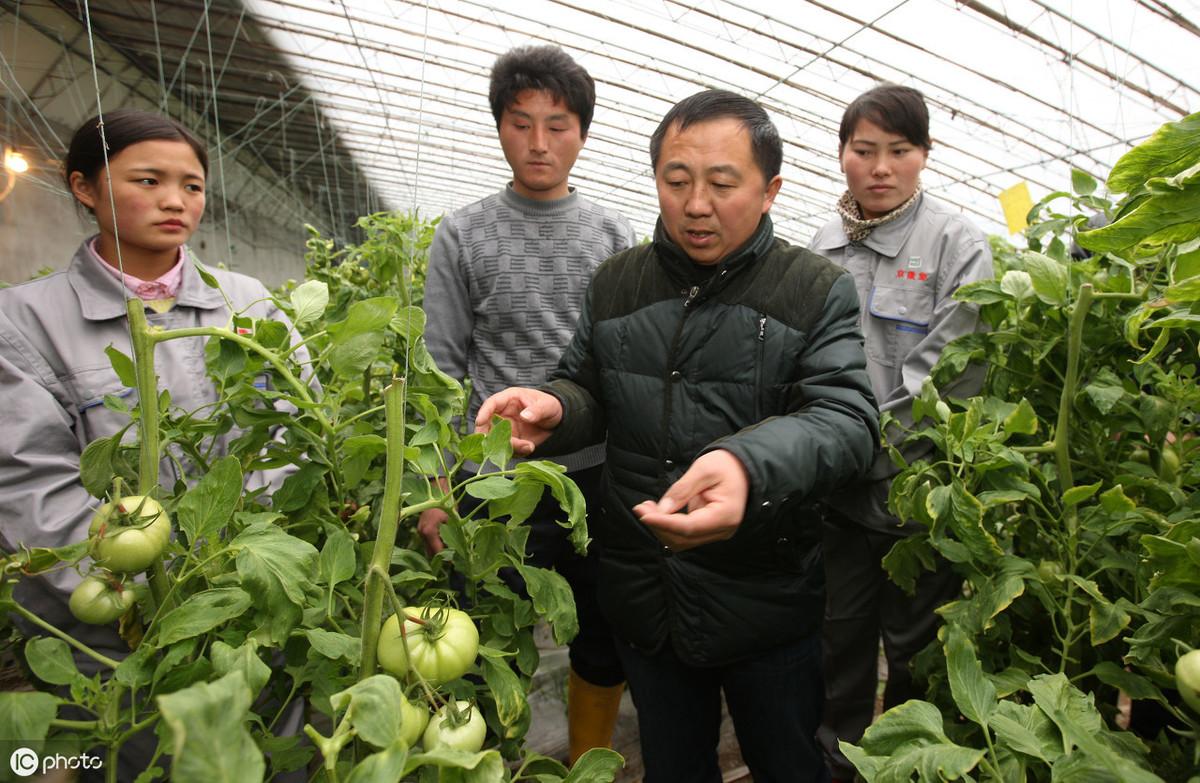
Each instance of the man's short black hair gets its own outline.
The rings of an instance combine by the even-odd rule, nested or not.
[[[656,171],[661,148],[667,132],[675,125],[681,131],[694,124],[728,117],[739,120],[750,135],[753,157],[768,183],[780,173],[782,161],[782,143],[778,131],[764,109],[756,102],[739,94],[725,90],[712,89],[697,93],[677,103],[665,116],[651,137],[650,152],[652,166]]]
[[[927,151],[933,148],[929,132],[929,116],[927,107],[922,93],[914,88],[888,83],[884,83],[862,94],[851,103],[844,112],[839,131],[839,147],[844,147],[849,141],[860,120],[866,120],[887,132],[902,136],[912,144]]]
[[[552,45],[526,46],[514,48],[498,58],[492,69],[489,90],[489,103],[498,128],[504,111],[516,102],[519,94],[526,90],[543,90],[564,103],[580,120],[581,136],[586,137],[593,116],[595,101],[594,81],[587,71],[560,48]]]

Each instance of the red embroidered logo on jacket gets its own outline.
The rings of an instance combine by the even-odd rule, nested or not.
[[[923,282],[928,279],[928,273],[924,272],[907,271],[903,270],[897,270],[896,277],[899,279],[915,280]]]

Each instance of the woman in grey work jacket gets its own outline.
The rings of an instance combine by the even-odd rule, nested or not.
[[[80,483],[80,455],[90,441],[115,434],[129,424],[129,416],[104,406],[105,395],[128,397],[135,393],[119,380],[104,351],[109,344],[130,352],[125,299],[143,298],[150,325],[172,328],[229,325],[231,307],[252,317],[285,320],[260,282],[248,276],[210,268],[205,270],[219,281],[221,290],[206,287],[185,244],[197,227],[204,209],[207,154],[195,136],[172,120],[146,112],[120,109],[103,116],[103,141],[98,117],[87,121],[73,137],[65,164],[66,183],[77,202],[93,214],[100,232],[82,243],[65,270],[0,291],[0,455],[0,547],[10,552],[26,547],[59,547],[85,539],[97,502]],[[115,625],[96,626],[79,623],[68,610],[68,597],[81,578],[73,569],[60,569],[45,577],[22,579],[15,597],[32,612],[104,654],[120,658],[129,652]],[[196,411],[216,401],[217,391],[206,372],[202,337],[169,340],[157,346],[155,358],[160,387],[169,391],[173,407]],[[162,461],[160,483],[170,487],[178,477],[172,460]],[[87,674],[97,667],[89,657],[77,661]]]
[[[838,216],[818,231],[809,248],[848,269],[856,280],[871,383],[881,409],[910,424],[912,403],[946,343],[981,326],[976,307],[952,299],[960,285],[993,277],[991,252],[985,234],[956,210],[920,191],[919,179],[931,148],[928,112],[920,91],[887,83],[863,94],[846,108],[839,133],[839,159],[848,187],[837,206]],[[856,743],[871,721],[875,705],[879,641],[882,636],[888,667],[884,709],[919,696],[907,667],[913,655],[936,637],[937,618],[933,610],[956,594],[962,584],[947,563],[919,578],[915,597],[906,595],[890,581],[880,562],[899,538],[916,531],[887,512],[887,496],[895,469],[886,453],[880,453],[863,484],[851,486],[831,498],[825,512],[824,543],[827,607],[823,636],[827,698],[819,737],[835,780],[853,780],[856,771],[838,749],[838,739]],[[977,391],[983,374],[973,367],[944,392],[965,396]],[[909,461],[922,455],[906,451]]]

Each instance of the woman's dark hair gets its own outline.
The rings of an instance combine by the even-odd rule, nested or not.
[[[131,145],[148,140],[175,140],[187,143],[195,153],[206,176],[208,172],[208,156],[204,145],[186,128],[174,120],[152,112],[134,109],[119,109],[103,114],[104,140],[107,144],[107,158],[111,159]],[[100,130],[101,117],[96,115],[82,124],[72,138],[64,164],[63,174],[69,191],[71,173],[78,171],[89,181],[93,181],[105,165],[106,156]]]
[[[849,141],[860,120],[867,120],[885,131],[902,136],[912,144],[927,151],[933,148],[929,132],[929,113],[922,93],[914,88],[884,83],[862,94],[851,103],[844,112],[839,131],[839,146],[844,147]]]
[[[754,160],[768,183],[780,173],[782,161],[782,141],[776,128],[764,109],[751,99],[730,91],[713,89],[701,92],[684,99],[671,108],[652,135],[650,145],[651,167],[656,170],[662,144],[669,129],[676,124],[681,132],[694,124],[727,117],[739,120],[749,133]]]
[[[498,58],[492,69],[489,90],[489,103],[498,128],[504,111],[516,102],[519,94],[526,90],[543,90],[564,103],[570,111],[579,117],[582,137],[586,137],[593,116],[595,101],[594,81],[587,71],[556,45],[516,47]]]

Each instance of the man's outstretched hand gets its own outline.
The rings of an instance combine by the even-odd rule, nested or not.
[[[558,399],[550,394],[526,387],[510,387],[487,398],[482,404],[475,421],[476,431],[486,433],[490,431],[493,416],[499,416],[510,421],[512,428],[511,443],[514,453],[520,456],[528,456],[546,440],[562,420],[562,406]]]
[[[732,537],[742,522],[749,493],[749,479],[741,461],[728,450],[717,450],[701,455],[667,491],[659,501],[644,501],[632,509],[666,546],[676,552]]]

